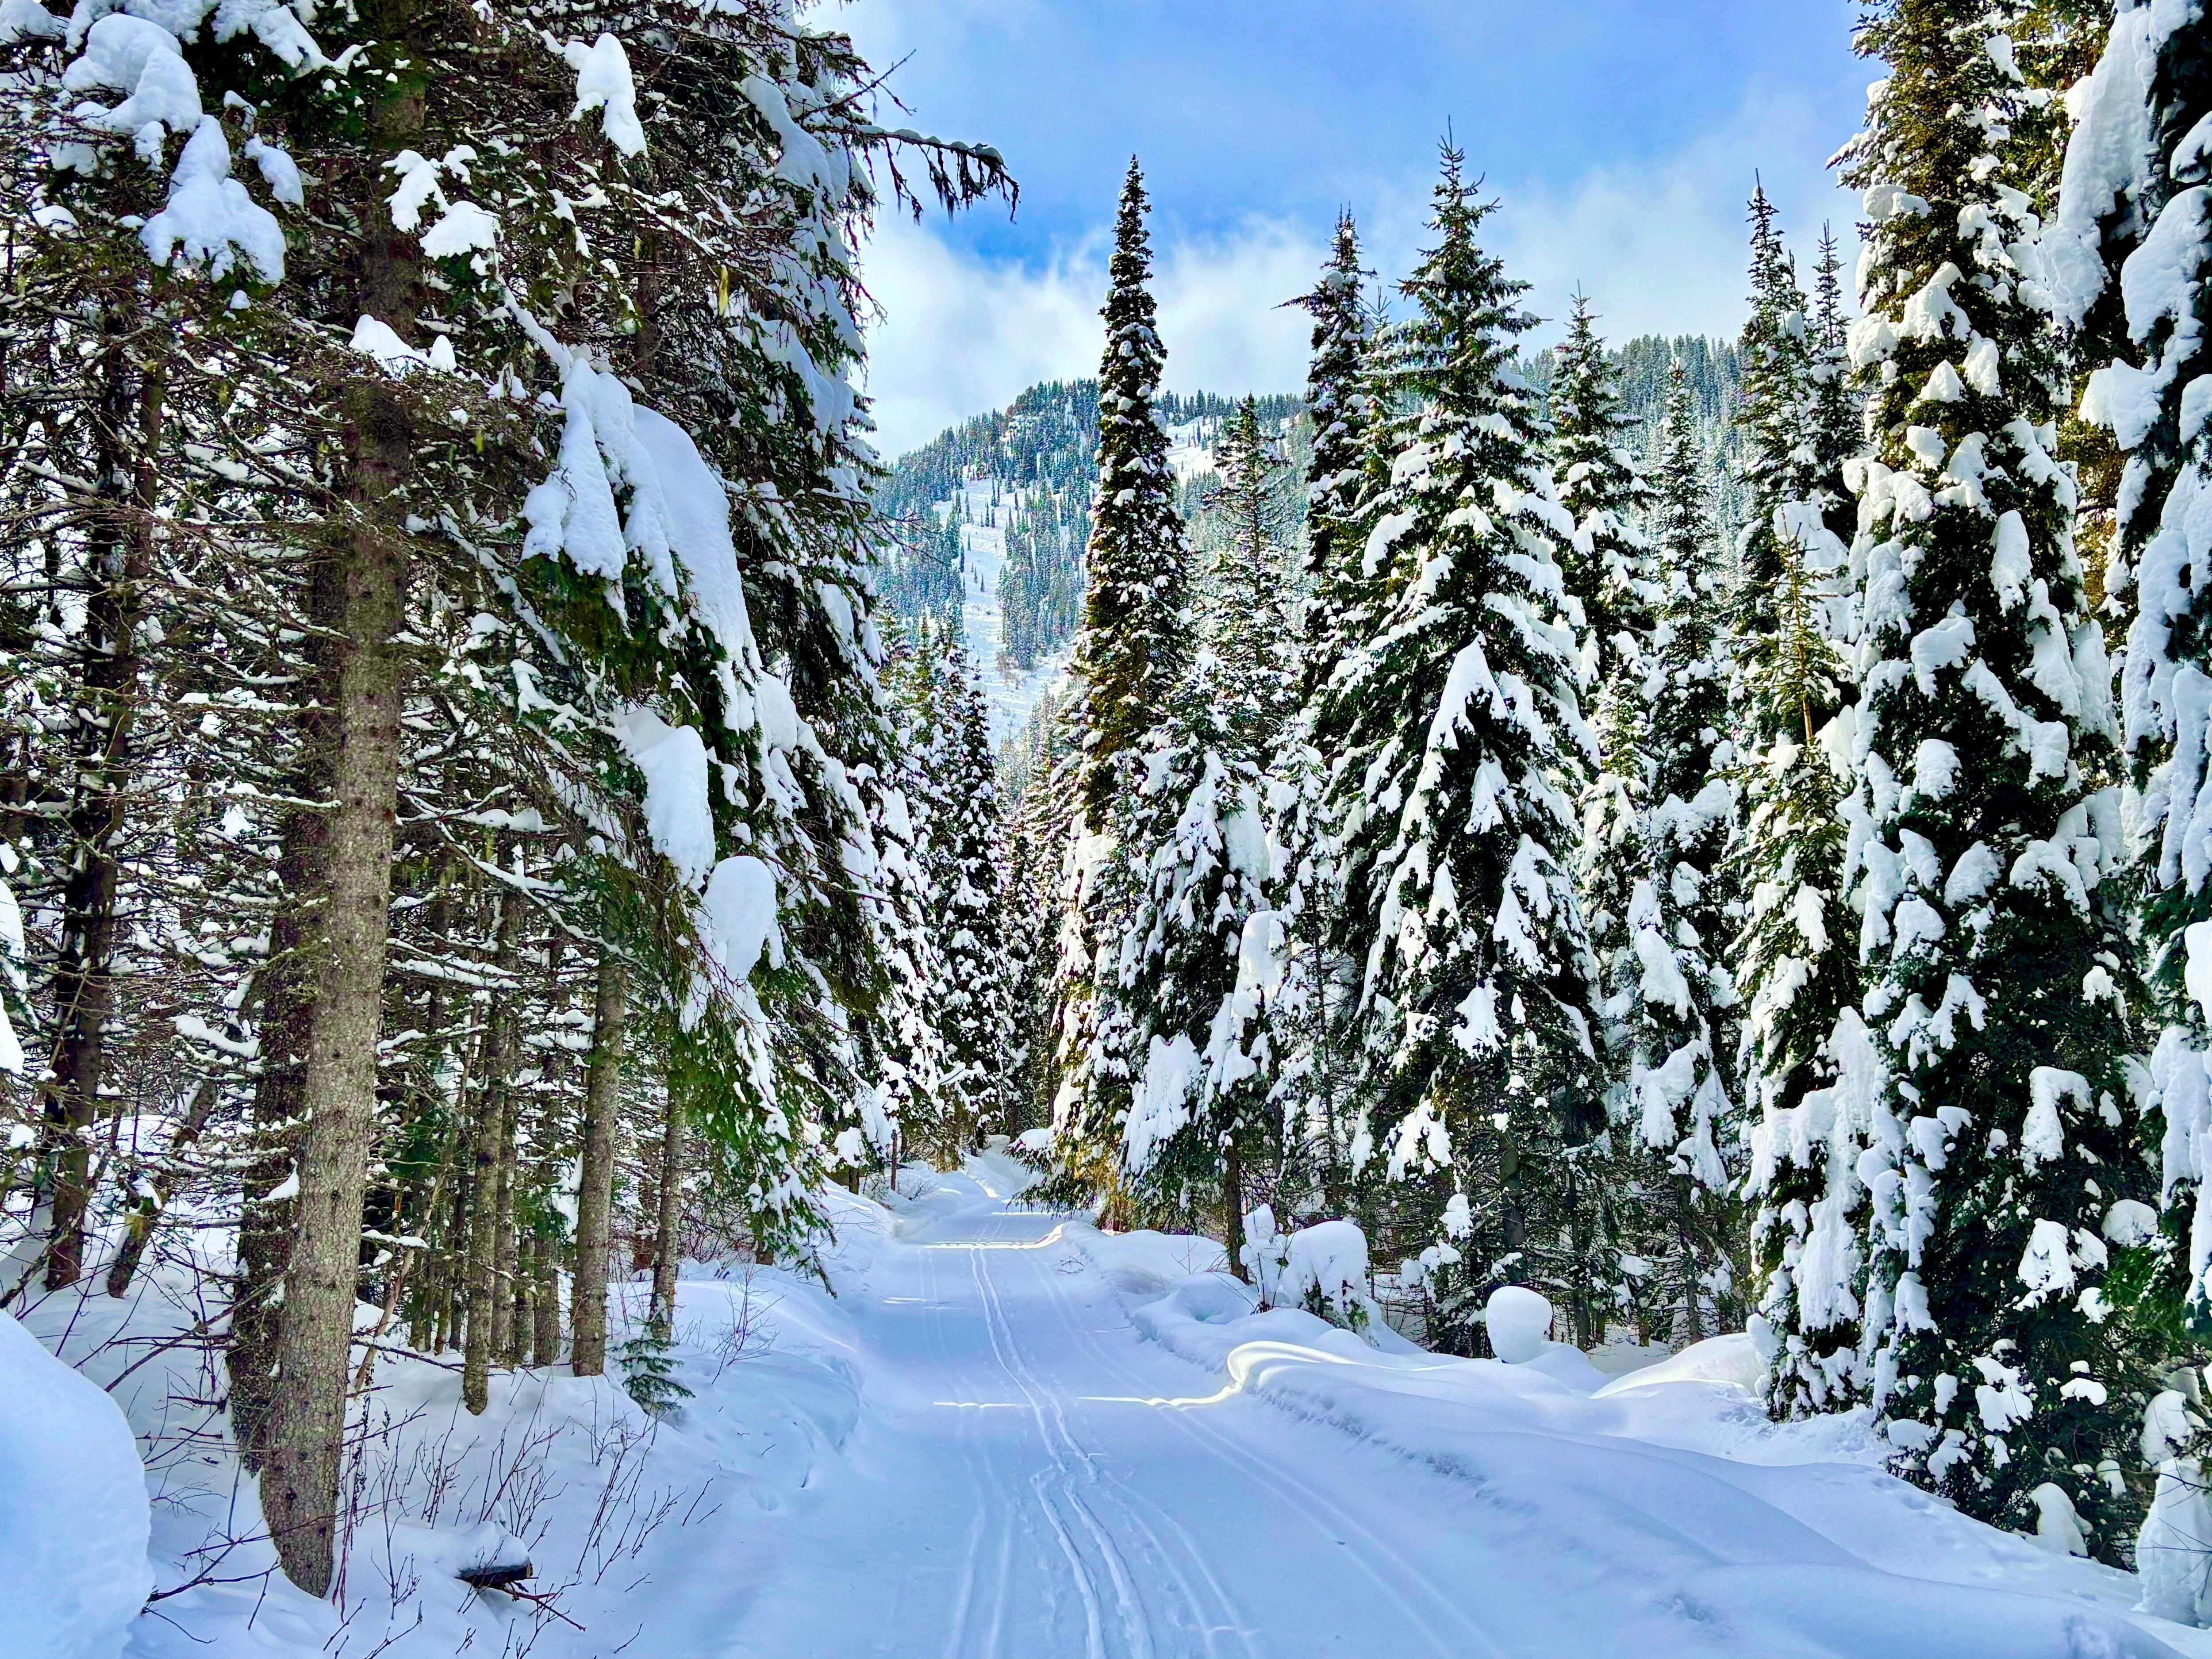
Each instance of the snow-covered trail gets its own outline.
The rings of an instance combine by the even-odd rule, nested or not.
[[[915,1178],[890,1209],[839,1200],[837,1346],[860,1391],[853,1431],[765,1524],[747,1526],[740,1559],[696,1548],[684,1559],[685,1588],[720,1604],[670,1656],[750,1659],[1304,1659],[1304,1656],[1552,1659],[2212,1659],[2212,1637],[2138,1615],[2136,1580],[1978,1524],[1884,1474],[1864,1426],[1842,1418],[1776,1426],[1729,1369],[1731,1338],[1612,1383],[1560,1344],[1523,1366],[1427,1354],[1385,1334],[1378,1348],[1296,1310],[1256,1312],[1209,1240],[1118,1234],[1008,1204],[1015,1165],[984,1157],[958,1175]]]
[[[1403,1462],[1364,1454],[1327,1427],[1298,1424],[1260,1400],[1221,1393],[1200,1368],[1138,1339],[1108,1279],[1065,1243],[1056,1218],[1015,1210],[968,1209],[878,1253],[861,1291],[845,1292],[875,1361],[867,1423],[819,1501],[791,1518],[757,1601],[748,1608],[728,1651],[744,1656],[1080,1656],[1082,1659],[1290,1659],[1304,1655],[1477,1656],[1528,1650],[1495,1640],[1493,1617],[1478,1613],[1498,1565],[1474,1538],[1444,1523],[1445,1483]]]

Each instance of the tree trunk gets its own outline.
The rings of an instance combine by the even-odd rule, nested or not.
[[[326,854],[319,894],[323,911],[301,1078],[306,1122],[300,1139],[297,1218],[276,1342],[277,1373],[261,1484],[264,1510],[288,1577],[310,1595],[324,1595],[331,1582],[366,1167],[377,1121],[377,1042],[381,1027],[400,752],[403,655],[394,641],[404,625],[409,548],[399,521],[411,472],[415,434],[409,405],[380,381],[362,375],[345,387],[348,526],[340,540],[319,551],[343,562],[343,622],[321,701],[333,711]],[[376,315],[406,337],[412,332],[422,289],[420,246],[391,224],[384,174],[363,174],[357,314]],[[386,81],[369,116],[377,148],[416,148],[422,143],[426,94],[418,73]],[[423,53],[404,48],[432,25],[433,14],[396,3],[376,7],[368,25],[420,64]]]
[[[617,952],[603,947],[598,966],[593,1036],[586,1091],[571,1302],[573,1371],[582,1377],[602,1375],[605,1370],[609,1239],[623,1029],[626,1010],[627,965]]]
[[[233,1432],[248,1470],[258,1472],[266,1440],[270,1405],[275,1392],[284,1277],[290,1260],[296,1200],[270,1197],[292,1174],[302,1107],[302,1068],[310,1009],[307,977],[316,917],[296,902],[280,906],[272,924],[270,959],[262,975],[267,985],[264,1017],[260,1028],[261,1071],[255,1081],[252,1108],[252,1161],[244,1173],[238,1276],[233,1293],[228,1362]],[[284,823],[278,867],[279,889],[289,895],[312,892],[320,883],[329,821],[320,811],[294,811]],[[325,560],[315,571],[308,602],[314,620],[336,626],[337,567]],[[322,795],[319,713],[309,721],[309,761],[295,786],[305,798]]]
[[[1250,1271],[1243,1259],[1245,1240],[1242,1155],[1234,1133],[1228,1137],[1224,1150],[1224,1197],[1227,1212],[1224,1242],[1231,1272],[1241,1281],[1250,1282]]]
[[[490,995],[480,1048],[481,1084],[471,1146],[464,1346],[463,1401],[467,1410],[478,1415],[487,1408],[489,1369],[500,1344],[498,1310],[503,1300],[498,1271],[500,1253],[498,1186],[503,1158],[501,1142],[507,1133],[507,1099],[512,1068],[511,1025],[496,989]],[[512,892],[502,894],[495,958],[502,970],[511,966],[515,953],[523,900]]]
[[[661,1155],[658,1221],[650,1322],[654,1336],[665,1342],[672,1335],[680,1260],[680,1231],[685,1132],[684,1116],[676,1092],[669,1091]]]
[[[557,1273],[556,1269],[554,1240],[540,1237],[533,1252],[534,1273],[532,1298],[534,1319],[532,1363],[541,1369],[559,1363],[562,1325]]]
[[[278,1382],[263,1474],[263,1505],[289,1577],[311,1595],[324,1595],[331,1581],[366,1168],[377,1119],[377,1046],[381,1027],[400,746],[401,655],[394,642],[404,623],[407,545],[398,532],[378,522],[405,480],[412,453],[406,411],[380,386],[363,381],[347,398],[354,430],[354,497],[363,518],[346,540],[344,626],[333,704],[337,716],[322,933],[301,1080],[307,1118],[299,1152],[297,1219],[276,1347]]]
[[[518,1282],[514,1197],[517,1116],[511,1078],[514,1062],[514,1023],[511,1012],[501,1016],[503,1071],[499,1091],[501,1108],[493,1192],[495,1261],[490,1340],[493,1352],[501,1367],[512,1369],[517,1363],[515,1307]]]
[[[104,1034],[113,1008],[112,962],[131,737],[136,710],[142,589],[150,574],[157,459],[163,421],[166,387],[158,362],[140,380],[134,420],[128,343],[118,337],[124,320],[112,310],[104,319],[106,382],[92,459],[102,502],[88,532],[96,583],[87,602],[79,706],[74,712],[75,784],[66,825],[73,860],[63,897],[63,923],[53,987],[58,1027],[46,1095],[45,1132],[54,1171],[45,1279],[49,1291],[74,1284],[83,1271],[84,1228],[91,1195],[91,1131],[98,1117],[106,1067]]]
[[[1695,1192],[1689,1177],[1677,1176],[1674,1181],[1681,1297],[1674,1337],[1678,1346],[1689,1346],[1704,1337],[1698,1267],[1701,1253],[1694,1216]]]

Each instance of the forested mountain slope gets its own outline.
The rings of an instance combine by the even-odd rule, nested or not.
[[[1031,386],[1005,408],[976,416],[900,458],[874,497],[888,544],[882,574],[887,609],[910,621],[935,616],[957,622],[982,675],[1000,736],[1016,731],[1059,668],[1059,656],[1080,624],[1098,426],[1097,380],[1088,378]],[[1733,474],[1740,445],[1731,425],[1741,386],[1741,365],[1734,345],[1696,336],[1632,338],[1616,354],[1626,413],[1635,422],[1643,453],[1655,449],[1672,362],[1682,360],[1693,395],[1716,520],[1731,543],[1741,520],[1741,489]],[[1209,544],[1214,446],[1236,400],[1213,392],[1162,395],[1161,409],[1194,544]],[[1297,396],[1262,397],[1258,410],[1294,477],[1302,470],[1310,431]],[[1547,349],[1528,363],[1532,384],[1548,389],[1555,354]],[[1303,495],[1286,488],[1282,504],[1295,531],[1304,514]]]

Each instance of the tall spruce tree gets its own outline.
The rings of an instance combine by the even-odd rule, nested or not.
[[[1652,501],[1652,491],[1628,443],[1638,422],[1624,410],[1617,370],[1600,337],[1588,299],[1577,294],[1567,338],[1560,345],[1551,390],[1552,452],[1562,501],[1577,526],[1561,557],[1567,592],[1580,604],[1584,628],[1584,684],[1594,694],[1641,652],[1638,639],[1649,626],[1658,592],[1647,569],[1650,546],[1639,522]]]
[[[1736,615],[1754,623],[1735,641],[1735,710],[1745,738],[1738,757],[1744,821],[1731,869],[1747,909],[1732,957],[1745,1007],[1738,1077],[1747,1113],[1757,1318],[1753,1328],[1768,1356],[1769,1404],[1778,1416],[1796,1416],[1848,1398],[1858,1348],[1864,1191],[1854,1172],[1858,1145],[1833,1090],[1829,1042],[1841,1012],[1858,1000],[1857,954],[1841,890],[1845,838],[1840,811],[1849,761],[1838,715],[1854,695],[1841,641],[1849,553],[1857,507],[1844,480],[1844,463],[1864,447],[1862,408],[1850,368],[1836,242],[1823,232],[1798,422],[1747,421],[1745,435],[1756,451],[1755,475],[1805,493],[1787,500],[1770,488],[1759,544],[1766,574],[1747,569]],[[1754,275],[1769,257],[1754,245]],[[1779,441],[1794,446],[1787,455],[1765,447]]]
[[[2202,20],[2175,6],[2122,5],[2083,91],[2044,247],[2046,276],[2086,379],[2074,444],[2087,495],[2111,501],[2105,576],[2107,615],[2124,617],[2132,599],[2122,675],[2123,743],[2142,799],[2142,935],[2160,1034],[2149,1062],[2146,1133],[2159,1133],[2166,1218],[2160,1234],[2138,1228],[2118,1253],[2129,1268],[2145,1249],[2161,1258],[2135,1319],[2173,1358],[2203,1358],[2212,1287],[2212,994],[2203,969],[2212,933],[2212,805],[2208,805],[2206,741],[2212,702],[2212,584],[2203,568],[2203,523],[2212,496],[2212,442],[2191,391],[2211,307],[2212,228],[2204,212],[2209,156],[2201,136],[2212,120],[2212,50]],[[2177,1365],[2144,1421],[2144,1450],[2158,1469],[2154,1503],[2136,1545],[2147,1608],[2190,1624],[2212,1623],[2212,1591],[2203,1571],[2203,1540],[2212,1533],[2202,1433],[2181,1433],[2184,1404],[2203,1405],[2196,1372]],[[2124,459],[2118,470],[2094,464],[2100,450]]]
[[[1314,290],[1300,301],[1313,318],[1306,398],[1313,438],[1307,471],[1302,684],[1309,701],[1325,683],[1349,646],[1366,637],[1379,576],[1365,568],[1364,540],[1352,518],[1361,488],[1363,448],[1370,417],[1365,375],[1371,325],[1365,306],[1356,225],[1347,212],[1338,220],[1333,252]]]
[[[1748,641],[1774,631],[1773,586],[1784,562],[1775,515],[1786,503],[1808,498],[1807,431],[1812,381],[1811,335],[1807,324],[1807,300],[1777,223],[1778,210],[1759,185],[1750,200],[1752,309],[1739,344],[1743,378],[1736,425],[1746,441],[1741,479],[1744,490],[1744,542],[1736,562],[1741,574],[1733,633]]]
[[[1269,815],[1285,866],[1282,902],[1289,933],[1283,983],[1265,1011],[1271,1059],[1277,1069],[1270,1087],[1286,1127],[1318,1181],[1323,1207],[1340,1216],[1350,1207],[1349,1183],[1372,1143],[1352,1081],[1358,1066],[1339,1042],[1346,1027],[1334,1014],[1355,993],[1359,966],[1330,946],[1339,898],[1328,823],[1328,759],[1313,742],[1316,724],[1328,684],[1370,632],[1388,569],[1370,567],[1361,504],[1374,409],[1368,362],[1373,331],[1353,220],[1340,216],[1333,253],[1304,304],[1313,318],[1306,394],[1314,436],[1306,473],[1305,554],[1298,703],[1276,745],[1268,781]]]
[[[1107,1028],[1129,1032],[1127,1069],[1135,1085],[1112,1109],[1121,1123],[1125,1164],[1144,1195],[1163,1198],[1174,1211],[1221,1212],[1233,1268],[1240,1273],[1248,1172],[1279,1149],[1279,1117],[1269,1109],[1261,1002],[1279,979],[1283,920],[1274,912],[1274,854],[1262,810],[1265,763],[1296,692],[1286,561],[1273,484],[1279,466],[1248,397],[1217,448],[1219,508],[1229,531],[1208,562],[1197,594],[1194,658],[1147,756],[1117,859],[1126,860],[1133,904],[1115,953],[1115,980],[1102,997],[1123,1006]]]
[[[1165,355],[1157,332],[1142,174],[1133,157],[1121,196],[1104,316],[1107,337],[1100,371],[1100,428],[1084,623],[1074,650],[1077,816],[1063,854],[1055,997],[1060,1076],[1054,1105],[1056,1164],[1065,1183],[1079,1188],[1117,1184],[1118,1136],[1100,1103],[1127,1089],[1127,1031],[1102,1025],[1098,988],[1115,969],[1103,954],[1114,947],[1130,900],[1126,863],[1114,856],[1141,753],[1165,714],[1188,656],[1184,602],[1188,552],[1164,431],[1154,412]]]
[[[1595,752],[1577,697],[1581,640],[1569,622],[1558,554],[1575,530],[1543,459],[1536,399],[1513,363],[1515,343],[1534,321],[1517,303],[1522,289],[1475,240],[1489,208],[1463,176],[1462,153],[1447,145],[1430,223],[1437,239],[1401,289],[1413,312],[1379,347],[1376,424],[1370,437],[1371,552],[1389,560],[1389,602],[1374,632],[1324,693],[1315,740],[1334,760],[1330,801],[1345,900],[1331,945],[1361,965],[1361,987],[1346,1014],[1365,1062],[1392,1174],[1423,1193],[1443,1328],[1468,1341],[1480,1297],[1501,1279],[1546,1279],[1538,1255],[1555,1241],[1564,1153],[1601,1133],[1589,957],[1569,866],[1575,820],[1571,795]]]
[[[1731,1213],[1720,1197],[1730,1184],[1735,1132],[1727,1077],[1737,1019],[1737,994],[1724,957],[1735,908],[1726,859],[1735,836],[1737,805],[1728,707],[1728,661],[1720,626],[1724,596],[1705,496],[1705,470],[1692,397],[1680,362],[1674,368],[1655,476],[1651,530],[1658,614],[1632,667],[1638,803],[1631,832],[1607,854],[1620,866],[1626,904],[1608,931],[1604,960],[1608,1034],[1626,1065],[1615,1111],[1626,1135],[1650,1157],[1656,1176],[1634,1218],[1639,1250],[1657,1269],[1643,1289],[1675,1341],[1699,1340],[1736,1299]]]
[[[2112,1317],[2105,1224],[2117,1200],[2139,1199],[2145,1183],[2125,1125],[2128,963],[2106,878],[2118,845],[2118,802],[2091,782],[2117,734],[2100,630],[2089,616],[2073,540],[2074,483],[2051,457],[2062,382],[2040,298],[2021,266],[2027,198],[2015,185],[2014,117],[2022,100],[2005,33],[2027,9],[2014,0],[1887,0],[1861,27],[1857,49],[1889,66],[1844,159],[1872,219],[1851,349],[1869,384],[1875,452],[1850,469],[1859,501],[1859,684],[1846,874],[1862,908],[1864,1036],[1839,1030],[1840,1089],[1865,1149],[1856,1164],[1872,1194],[1862,1377],[1902,1471],[1979,1516],[2017,1526],[2033,1518],[2033,1492],[2052,1484],[2083,1514],[2100,1553],[2118,1552],[2130,1504],[2116,1469],[2134,1443],[2124,1324]]]

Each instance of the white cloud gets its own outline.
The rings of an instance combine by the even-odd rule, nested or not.
[[[1577,286],[1591,298],[1607,337],[1617,340],[1646,333],[1735,336],[1748,308],[1748,227],[1746,207],[1757,173],[1778,206],[1804,284],[1810,286],[1821,223],[1831,222],[1843,248],[1847,294],[1856,249],[1856,200],[1826,173],[1814,113],[1801,101],[1756,99],[1672,156],[1650,163],[1595,169],[1565,189],[1510,187],[1491,228],[1492,244],[1511,274],[1534,284],[1528,301],[1547,320],[1565,319]]]
[[[1103,233],[1037,270],[988,262],[950,246],[929,227],[888,217],[866,251],[864,276],[885,318],[871,334],[869,383],[884,454],[895,457],[971,415],[1003,405],[1030,384],[1096,374],[1104,334],[1098,313],[1105,297],[1107,241]],[[1155,283],[1170,389],[1229,393],[1296,390],[1304,381],[1309,326],[1303,311],[1278,308],[1311,286],[1322,252],[1285,225],[1255,222],[1227,239],[1171,246],[1157,261]]]
[[[1754,96],[1671,157],[1595,169],[1563,188],[1493,179],[1503,206],[1484,233],[1511,274],[1534,284],[1527,302],[1552,324],[1534,337],[1554,338],[1577,286],[1592,298],[1610,340],[1645,333],[1734,335],[1742,324],[1748,280],[1745,201],[1761,168],[1809,285],[1818,228],[1830,219],[1851,260],[1855,203],[1825,171],[1820,119],[1802,100]],[[948,245],[930,225],[889,216],[866,253],[866,277],[886,318],[872,334],[870,381],[884,454],[893,458],[969,416],[1003,405],[1035,382],[1095,374],[1101,345],[1109,202],[1097,234],[1037,266],[990,262]],[[1281,303],[1309,289],[1323,258],[1325,228],[1255,218],[1220,236],[1159,249],[1155,279],[1171,389],[1237,392],[1296,390],[1304,381],[1309,326],[1304,313]],[[1393,279],[1419,257],[1430,177],[1409,174],[1380,184],[1358,210],[1370,265]]]

